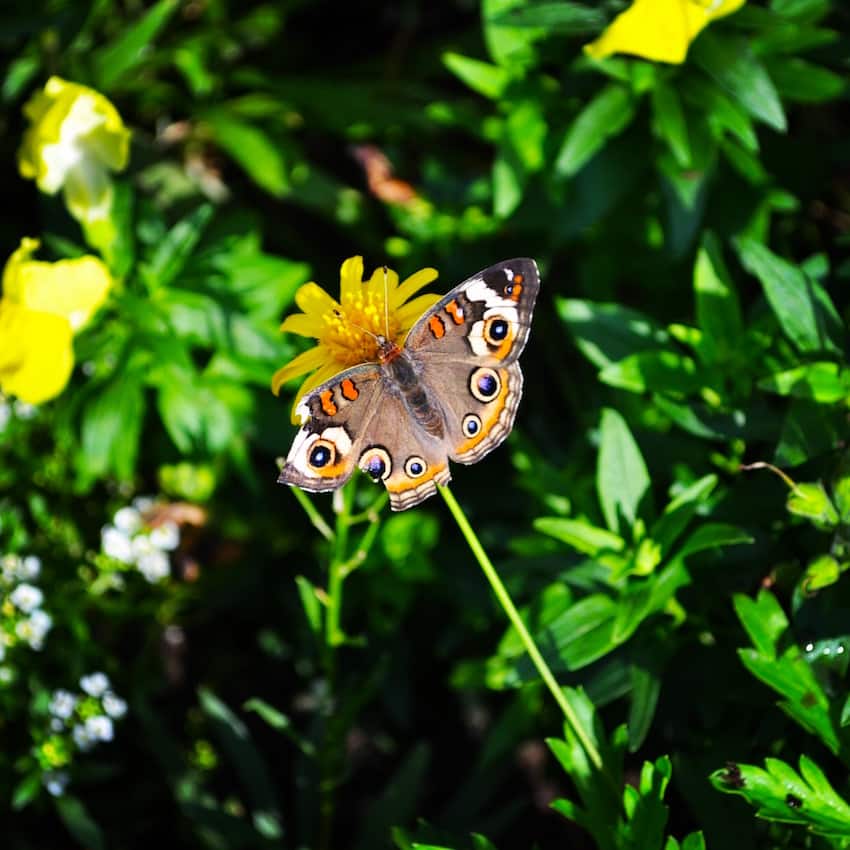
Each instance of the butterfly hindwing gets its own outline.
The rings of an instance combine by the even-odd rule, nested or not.
[[[374,417],[383,393],[380,368],[375,364],[364,364],[341,373],[306,394],[296,410],[303,423],[294,440],[278,481],[312,492],[335,490],[349,479],[357,464],[358,450],[365,438],[366,427]]]

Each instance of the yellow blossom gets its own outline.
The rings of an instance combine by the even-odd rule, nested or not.
[[[24,113],[30,122],[18,154],[19,171],[23,177],[35,179],[40,190],[52,195],[63,189],[66,206],[79,221],[90,222],[108,218],[112,204],[113,190],[109,172],[123,170],[128,162],[130,133],[112,103],[95,90],[54,76],[24,105]]]
[[[594,58],[601,59],[616,53],[632,54],[654,61],[678,64],[684,61],[690,44],[711,21],[737,11],[747,0],[635,0],[632,6],[617,16],[597,40],[584,47],[585,52]]]
[[[24,238],[3,269],[0,305],[0,389],[4,394],[13,395],[31,404],[38,404],[57,396],[65,387],[73,368],[72,335],[84,326],[105,299],[112,284],[112,279],[105,265],[97,257],[89,256],[52,263],[29,259],[39,245],[37,240]]]
[[[295,408],[303,395],[344,369],[378,359],[378,346],[374,335],[382,335],[400,345],[411,327],[424,311],[440,298],[437,294],[414,295],[437,277],[436,269],[423,268],[399,284],[398,274],[390,269],[377,268],[367,282],[363,280],[363,258],[355,255],[342,264],[340,275],[340,298],[338,302],[315,282],[302,285],[294,299],[303,312],[287,317],[280,330],[318,339],[318,344],[295,358],[275,373],[272,380],[272,391],[278,395],[282,384],[296,377],[308,375],[296,394],[292,409],[292,421],[296,424],[300,421],[295,415]]]

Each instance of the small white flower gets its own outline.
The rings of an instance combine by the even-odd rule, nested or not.
[[[0,639],[0,663],[5,659],[6,651],[6,646],[4,641]]]
[[[51,616],[41,609],[34,610],[29,618],[18,622],[15,628],[16,635],[21,639],[27,642],[32,649],[38,650],[42,649],[44,640],[52,625],[52,620]]]
[[[114,732],[112,719],[104,715],[98,715],[86,719],[85,724],[86,731],[91,739],[95,741],[112,741]]]
[[[180,533],[177,524],[172,521],[167,521],[153,528],[150,533],[150,539],[153,545],[162,550],[172,551],[179,545],[180,537]]]
[[[38,408],[35,406],[18,399],[13,402],[14,413],[17,417],[23,420],[28,420],[33,418],[38,412]]]
[[[68,719],[72,714],[78,702],[77,696],[68,690],[62,689],[58,689],[53,692],[49,705],[49,712],[56,717],[62,719]]]
[[[146,514],[152,510],[156,503],[152,497],[146,496],[139,496],[134,499],[132,503],[133,507],[142,514]]]
[[[91,749],[94,744],[94,742],[86,726],[81,724],[76,724],[72,730],[72,737],[76,745],[81,751],[85,752]]]
[[[80,680],[80,686],[85,693],[95,698],[99,698],[110,689],[110,682],[107,676],[102,672],[98,671],[82,677]]]
[[[0,432],[2,432],[6,427],[12,415],[11,405],[4,399],[0,398]]]
[[[140,513],[135,507],[123,507],[116,512],[113,519],[114,526],[130,538],[142,528],[142,518]]]
[[[2,576],[4,583],[11,584],[17,577],[20,562],[20,558],[14,554],[6,554],[0,561],[0,570],[2,570]]]
[[[113,526],[105,526],[102,530],[101,536],[102,548],[103,552],[110,557],[121,562],[129,564],[133,563],[135,559],[133,551],[132,543],[129,537],[121,531]]]
[[[17,573],[19,578],[25,581],[30,580],[35,580],[39,576],[41,569],[41,560],[36,556],[30,555],[23,558],[19,564]]]
[[[108,716],[114,719],[120,719],[127,713],[127,702],[112,692],[107,692],[103,697],[102,701],[103,709]]]
[[[10,601],[21,611],[28,614],[33,611],[41,605],[44,599],[42,591],[33,585],[22,583],[13,590],[9,597]]]
[[[53,717],[50,721],[49,726],[50,730],[55,733],[62,732],[65,728],[64,722],[57,717]]]
[[[170,563],[167,555],[162,550],[154,549],[154,550],[139,557],[137,563],[138,568],[148,582],[155,583],[164,579],[170,574]]]
[[[42,781],[48,793],[55,797],[62,796],[69,782],[69,774],[65,771],[51,771],[46,773],[42,777]]]

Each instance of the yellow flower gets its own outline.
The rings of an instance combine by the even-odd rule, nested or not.
[[[72,342],[73,334],[84,326],[105,299],[112,284],[112,279],[105,265],[97,257],[89,256],[52,263],[29,259],[39,245],[38,240],[25,238],[7,262],[2,275],[3,296],[0,300],[0,389],[4,394],[13,395],[31,404],[38,404],[57,396],[67,384],[74,362]]]
[[[112,203],[113,189],[109,171],[122,171],[128,162],[130,133],[114,106],[102,95],[92,89],[54,76],[24,105],[24,114],[31,121],[18,154],[19,171],[23,177],[35,179],[40,190],[52,195],[64,188],[65,203],[72,214],[84,223],[108,218]]]
[[[713,20],[731,14],[741,7],[747,0],[635,0],[632,6],[620,14],[608,27],[597,40],[584,47],[585,52],[594,58],[601,59],[616,53],[625,53],[639,56],[654,61],[679,64],[684,61],[689,46],[699,33]]]
[[[295,301],[303,312],[287,317],[280,330],[318,339],[318,344],[295,358],[276,372],[272,379],[272,391],[278,395],[281,385],[293,378],[309,374],[297,392],[292,409],[292,421],[296,424],[300,421],[295,415],[295,408],[303,395],[344,369],[378,359],[378,345],[373,335],[383,335],[400,345],[411,327],[424,311],[440,299],[438,294],[421,295],[408,300],[438,276],[436,270],[429,268],[421,269],[401,283],[395,270],[375,269],[369,281],[363,281],[363,258],[355,255],[342,264],[340,274],[340,298],[339,303],[313,281],[304,285],[296,292]],[[385,290],[388,297],[385,307]]]

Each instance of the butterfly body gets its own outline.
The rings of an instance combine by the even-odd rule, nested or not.
[[[297,408],[302,423],[278,480],[313,492],[335,490],[347,480],[357,466],[388,489],[393,510],[403,510],[421,502],[450,480],[449,459],[471,465],[501,443],[510,432],[522,390],[522,374],[517,360],[527,340],[540,279],[533,259],[515,259],[494,265],[456,287],[420,318],[401,347],[383,337],[378,337],[377,361],[350,368],[308,393]]]

